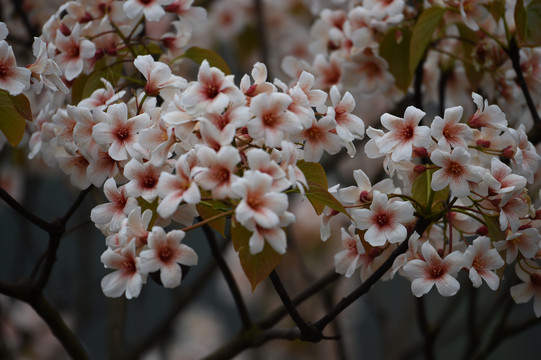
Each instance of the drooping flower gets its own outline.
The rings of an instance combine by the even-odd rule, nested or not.
[[[449,254],[442,259],[434,247],[427,241],[422,244],[421,250],[424,260],[416,259],[410,261],[404,265],[403,270],[404,274],[412,280],[411,289],[415,296],[420,297],[424,295],[430,291],[434,285],[442,296],[453,296],[458,292],[460,285],[455,277],[462,265],[462,253],[456,251]]]
[[[65,35],[59,30],[57,30],[55,43],[58,53],[55,58],[55,61],[63,72],[67,80],[72,80],[82,72],[84,67],[84,61],[94,57],[96,49],[94,43],[86,39],[82,39],[80,36],[80,27],[77,22],[69,35]]]
[[[492,271],[501,268],[505,263],[496,249],[490,247],[490,239],[487,237],[479,237],[473,241],[473,245],[468,246],[463,256],[464,266],[469,269],[469,277],[473,284],[473,286],[477,288],[481,286],[483,278],[485,280],[490,289],[495,290],[498,288],[500,279],[497,274]]]
[[[244,173],[243,177],[233,183],[232,186],[233,191],[242,199],[235,209],[235,216],[238,221],[246,227],[248,223],[254,223],[263,228],[272,228],[277,226],[280,222],[280,216],[287,210],[288,204],[287,194],[270,191],[273,180],[271,176],[256,170],[249,170]]]
[[[334,264],[336,272],[350,278],[359,265],[358,262],[360,257],[365,251],[357,234],[355,234],[355,230],[352,226],[347,230],[344,228],[341,229],[341,239],[343,250],[334,255]]]
[[[494,243],[494,247],[499,251],[505,251],[506,255],[506,263],[510,264],[516,259],[519,252],[523,256],[528,259],[534,257],[541,248],[541,235],[538,229],[528,228],[509,234],[507,238]]]
[[[164,287],[169,288],[173,288],[180,285],[182,277],[182,270],[180,265],[193,266],[198,264],[198,257],[194,250],[181,242],[186,234],[181,230],[173,230],[166,233],[162,227],[154,226],[148,236],[148,243],[149,249],[142,251],[140,255],[140,268],[143,273],[148,273],[160,270],[160,279]]]
[[[92,209],[90,217],[93,222],[98,226],[105,227],[114,232],[120,230],[122,222],[137,205],[138,205],[136,199],[128,196],[124,186],[119,187],[117,188],[115,180],[113,178],[109,178],[104,184],[103,190],[106,197],[109,202],[107,203],[101,204]]]
[[[241,159],[238,150],[231,146],[224,146],[217,152],[206,146],[202,146],[197,152],[197,156],[200,164],[192,169],[192,173],[196,183],[206,190],[210,190],[214,198],[219,199],[224,199],[233,196],[231,187],[232,183],[238,179],[238,176],[234,174],[237,166]]]
[[[135,240],[132,240],[124,246],[114,251],[110,247],[101,255],[101,260],[105,267],[117,270],[103,277],[101,284],[104,295],[115,298],[120,297],[124,292],[127,299],[136,298],[140,293],[142,286],[146,281],[146,275],[142,275],[138,270],[139,259],[136,255],[135,244]]]
[[[510,292],[513,299],[517,304],[528,302],[534,296],[534,312],[537,318],[541,317],[541,270],[528,267],[528,271],[527,273],[518,262],[515,267],[515,271],[517,275],[523,282],[510,288]]]
[[[155,96],[159,95],[162,89],[179,89],[181,90],[187,87],[187,82],[184,78],[172,74],[170,67],[164,63],[154,61],[151,55],[146,55],[142,56],[138,56],[134,61],[134,65],[143,75],[147,81],[144,88],[145,92],[150,96]]]
[[[11,46],[4,40],[0,40],[0,88],[7,91],[12,95],[17,95],[21,93],[30,86],[31,71],[25,68],[17,67],[16,63],[16,59]]]

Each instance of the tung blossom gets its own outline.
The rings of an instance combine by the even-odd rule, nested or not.
[[[150,96],[155,96],[159,95],[161,90],[170,88],[183,89],[187,87],[187,81],[181,77],[173,75],[169,66],[161,62],[155,62],[151,55],[146,55],[144,56],[138,56],[134,61],[134,65],[143,75],[147,81],[144,90]]]
[[[31,71],[25,68],[17,67],[16,63],[16,59],[11,46],[10,47],[6,41],[2,40],[0,42],[0,89],[6,90],[12,95],[17,95],[30,86]]]
[[[454,149],[451,154],[437,149],[433,151],[430,158],[434,164],[442,168],[432,174],[431,186],[434,191],[438,191],[443,189],[449,185],[452,195],[459,198],[467,196],[470,192],[470,188],[468,181],[479,183],[483,176],[483,168],[469,164],[471,156],[466,149],[458,147]]]
[[[430,134],[430,129],[426,126],[419,126],[420,120],[425,116],[424,112],[410,105],[405,111],[404,118],[400,118],[387,113],[381,116],[381,124],[390,131],[381,137],[374,140],[380,152],[384,154],[391,154],[391,159],[396,162],[406,160],[411,160],[412,157],[413,147],[428,147],[431,141]]]
[[[403,270],[404,274],[412,280],[411,287],[412,292],[416,297],[420,297],[429,292],[434,285],[442,296],[453,296],[458,292],[460,285],[455,277],[462,265],[462,254],[458,251],[449,254],[442,259],[434,247],[426,240],[420,248],[424,259],[415,259],[410,261],[404,265]]]
[[[464,260],[464,266],[469,269],[469,277],[473,284],[473,286],[477,288],[481,286],[483,280],[485,280],[490,289],[495,290],[498,288],[500,280],[497,274],[492,271],[501,268],[505,263],[496,249],[490,248],[490,239],[487,237],[479,237],[473,241],[473,245],[468,246],[468,247],[464,253],[463,262]]]
[[[198,257],[194,250],[181,242],[186,234],[181,230],[173,230],[167,233],[160,227],[154,226],[148,236],[148,245],[149,249],[142,251],[140,255],[140,268],[143,273],[148,273],[160,270],[160,279],[164,287],[169,288],[173,288],[180,285],[182,277],[182,270],[180,265],[191,266],[197,265],[198,261]]]
[[[355,209],[351,210],[351,215],[360,230],[368,230],[365,234],[365,239],[371,246],[383,246],[387,241],[390,243],[397,243],[406,239],[407,235],[407,230],[404,224],[410,223],[414,221],[414,209],[410,202],[389,200],[387,195],[375,190],[373,193],[373,200],[370,209]]]
[[[250,223],[254,223],[261,227],[268,229],[278,226],[280,222],[280,216],[287,210],[288,204],[287,194],[270,191],[274,179],[269,175],[256,170],[250,170],[245,173],[243,177],[232,184],[232,188],[235,193],[242,198],[235,210],[235,216],[238,221],[245,226]]]
[[[101,286],[104,293],[107,296],[116,298],[121,296],[124,292],[127,299],[135,298],[139,295],[142,286],[146,281],[146,275],[142,275],[138,270],[139,257],[136,257],[135,243],[134,239],[123,247],[115,251],[109,248],[101,255],[101,260],[105,267],[117,270],[103,277],[101,282]]]

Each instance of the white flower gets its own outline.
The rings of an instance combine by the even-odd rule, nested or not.
[[[181,89],[181,90],[187,87],[187,81],[181,77],[173,75],[169,66],[161,62],[155,62],[151,55],[146,55],[144,56],[138,56],[134,61],[134,65],[143,75],[147,81],[144,90],[150,96],[157,96],[162,89],[172,88]]]
[[[12,95],[17,95],[21,93],[30,86],[31,71],[25,68],[17,67],[16,63],[16,59],[11,46],[4,40],[0,40],[0,88],[7,91]]]
[[[198,261],[198,257],[194,250],[185,244],[180,244],[186,234],[181,230],[172,230],[166,234],[162,227],[154,226],[148,236],[148,250],[143,250],[140,255],[140,268],[143,273],[148,273],[160,270],[160,279],[164,287],[171,288],[181,285],[182,271],[180,264],[188,266],[192,266],[196,265]]]
[[[451,153],[445,152],[438,149],[434,150],[430,157],[433,163],[441,168],[432,174],[431,186],[434,191],[438,191],[444,189],[448,184],[452,195],[459,198],[464,197],[470,194],[470,187],[468,181],[477,183],[481,181],[484,169],[473,165],[469,165],[471,156],[466,149],[460,147],[454,149]]]
[[[456,294],[460,288],[460,284],[455,278],[462,265],[462,253],[456,251],[448,255],[442,260],[434,247],[427,241],[422,244],[421,250],[424,260],[416,259],[410,261],[404,265],[403,270],[406,276],[412,279],[411,289],[415,296],[420,297],[429,292],[434,285],[442,296],[452,296]]]
[[[505,263],[496,249],[490,248],[490,239],[487,237],[479,237],[473,241],[473,245],[468,246],[463,257],[464,266],[469,269],[469,277],[473,284],[473,286],[477,288],[481,286],[483,278],[485,280],[490,289],[495,290],[498,288],[500,279],[492,270],[500,269]]]
[[[146,281],[146,275],[142,275],[138,270],[138,265],[139,259],[136,255],[135,246],[135,240],[129,241],[129,243],[115,251],[109,248],[101,255],[101,262],[108,268],[117,270],[105,276],[100,283],[103,291],[106,296],[116,298],[125,293],[127,299],[135,298],[139,295],[142,286]]]
[[[408,224],[414,220],[414,209],[410,202],[402,201],[389,201],[387,195],[375,190],[373,193],[373,200],[370,209],[352,209],[351,215],[360,230],[368,229],[364,237],[367,242],[373,246],[383,246],[387,241],[390,243],[396,243],[405,240],[407,236],[407,230],[404,224]]]

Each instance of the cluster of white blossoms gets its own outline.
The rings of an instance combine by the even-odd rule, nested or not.
[[[455,295],[461,286],[455,278],[461,269],[467,270],[474,287],[480,287],[483,279],[492,290],[498,289],[503,266],[517,262],[516,273],[525,283],[511,287],[511,293],[516,302],[526,302],[536,293],[535,310],[537,316],[541,316],[541,300],[536,260],[541,252],[541,242],[539,214],[533,207],[526,185],[533,182],[541,157],[527,139],[523,126],[517,130],[507,127],[506,115],[495,105],[490,105],[474,92],[472,96],[478,110],[465,122],[460,122],[464,110],[459,106],[446,109],[443,119],[437,116],[426,126],[420,124],[426,114],[415,107],[408,107],[402,118],[388,114],[382,116],[381,121],[386,131],[369,127],[366,132],[371,138],[365,149],[367,155],[372,158],[385,157],[384,167],[388,175],[400,181],[398,186],[389,178],[372,186],[367,176],[359,169],[354,174],[357,186],[333,189],[338,199],[346,206],[353,221],[348,231],[342,229],[342,241],[345,249],[335,256],[335,265],[338,272],[351,276],[356,268],[361,268],[361,277],[364,281],[388,256],[388,252],[406,239],[416,221],[416,217],[430,219],[430,224],[421,237],[415,232],[409,238],[409,250],[397,258],[387,278],[398,272],[412,280],[412,291],[417,297],[426,294],[435,284],[441,296]],[[321,234],[324,238],[328,236],[328,230],[324,227]]]
[[[349,10],[323,10],[311,31],[319,40],[310,47],[316,55],[313,66],[288,57],[283,64],[294,81],[268,80],[266,65],[259,63],[236,84],[233,77],[215,66],[221,62],[202,60],[195,81],[174,74],[174,63],[186,55],[194,25],[206,17],[205,9],[192,6],[192,0],[104,0],[93,2],[68,1],[45,24],[42,37],[34,41],[35,64],[17,68],[14,53],[5,40],[8,29],[0,22],[0,88],[14,96],[32,87],[39,95],[44,85],[51,91],[72,95],[54,98],[35,115],[34,130],[29,141],[30,157],[41,156],[49,165],[59,165],[77,188],[102,187],[108,202],[94,207],[90,217],[106,238],[107,249],[100,258],[107,268],[114,270],[101,281],[106,296],[137,298],[149,274],[158,273],[163,287],[180,286],[183,266],[197,265],[198,257],[194,250],[182,242],[189,231],[216,218],[231,216],[233,225],[247,229],[249,254],[265,254],[265,247],[281,255],[287,250],[286,227],[297,220],[289,208],[288,192],[310,195],[320,183],[309,183],[309,170],[300,170],[308,163],[318,163],[324,154],[333,155],[345,149],[351,157],[357,152],[354,141],[364,138],[365,123],[353,113],[357,102],[351,93],[342,89],[350,85],[367,95],[397,93],[386,61],[378,55],[379,40],[391,27],[415,16],[403,1],[351,1]],[[401,118],[387,113],[380,117],[384,130],[368,127],[366,133],[370,138],[364,150],[369,158],[383,158],[383,168],[389,177],[373,185],[362,169],[354,170],[355,187],[323,189],[310,201],[331,206],[322,216],[321,238],[330,238],[329,220],[340,211],[348,215],[352,223],[341,231],[344,250],[334,256],[336,271],[349,277],[359,268],[364,281],[406,240],[410,249],[398,257],[384,279],[399,273],[411,279],[413,295],[424,296],[435,284],[442,296],[453,296],[459,289],[458,272],[466,268],[474,287],[481,286],[483,279],[492,290],[498,289],[503,267],[515,263],[517,276],[524,282],[510,289],[515,302],[526,302],[535,294],[535,315],[541,316],[541,273],[537,264],[541,243],[541,212],[534,209],[526,185],[533,183],[541,158],[526,136],[525,127],[511,128],[501,108],[473,92],[477,111],[464,122],[462,106],[448,107],[443,116],[428,120],[425,112],[410,105]],[[148,27],[167,18],[173,31],[147,35]],[[463,20],[472,29],[476,23],[465,8],[460,9]],[[426,223],[421,235],[414,231],[421,222]],[[103,76],[99,85],[92,83],[98,73]],[[194,224],[200,214],[204,220]]]

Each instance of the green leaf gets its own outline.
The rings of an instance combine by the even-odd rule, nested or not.
[[[448,187],[436,192],[432,191],[431,185],[432,175],[435,169],[428,169],[416,177],[413,182],[411,188],[412,198],[416,200],[424,209],[430,213],[440,211],[442,210],[448,198],[450,192]],[[431,209],[427,209],[427,208],[431,200]],[[432,193],[432,199],[430,198]]]
[[[523,46],[536,46],[541,44],[541,0],[531,0],[528,5],[524,6],[524,0],[517,0],[514,12],[516,29],[522,47]]]
[[[14,147],[17,146],[23,137],[26,125],[26,120],[31,121],[33,120],[31,106],[26,96],[22,94],[15,96],[10,95],[6,90],[0,90],[0,129],[4,134],[10,145]]]
[[[279,263],[283,255],[278,254],[266,241],[263,249],[260,253],[253,255],[250,253],[249,246],[249,240],[252,234],[253,233],[249,231],[241,225],[234,222],[232,228],[232,241],[235,249],[238,253],[241,265],[245,274],[252,286],[252,291],[255,291],[258,284],[266,278],[276,267]]]
[[[207,205],[200,203],[196,205],[196,209],[203,220],[205,220],[217,215],[218,215],[224,212],[220,208],[221,202],[217,201],[212,201],[207,203],[210,205]],[[209,224],[213,229],[217,231],[225,238],[225,234],[226,218],[222,217],[210,222]]]
[[[105,62],[100,60],[95,66],[95,69],[90,75],[82,74],[75,79],[71,88],[72,95],[71,100],[72,105],[76,105],[82,100],[89,97],[94,91],[100,88],[104,88],[104,84],[100,79],[104,78],[113,84],[116,83],[122,74],[122,64],[120,63],[109,67]]]
[[[344,207],[333,195],[328,192],[328,186],[327,177],[323,167],[319,163],[299,161],[297,164],[298,168],[303,172],[307,181],[308,187],[305,192],[305,195],[312,205],[317,214],[319,215],[323,212],[325,205],[335,210],[345,214],[349,217]]]
[[[432,7],[425,9],[420,16],[414,28],[411,39],[409,54],[409,65],[410,77],[414,74],[419,63],[423,57],[444,14],[447,9],[437,6],[432,6]]]
[[[215,52],[209,49],[202,48],[198,47],[190,47],[183,55],[183,57],[188,58],[199,64],[201,64],[204,60],[208,60],[210,67],[215,67],[223,71],[227,75],[231,74],[231,70],[223,58]]]
[[[409,27],[404,26],[390,29],[383,37],[380,42],[379,53],[387,62],[389,67],[389,71],[393,76],[395,80],[395,85],[402,91],[407,92],[412,80],[412,74],[409,70],[410,49],[411,31]]]
[[[463,51],[463,56],[465,60],[469,60],[471,62],[463,62],[464,69],[469,82],[472,89],[477,89],[483,77],[484,73],[480,68],[479,72],[472,63],[476,60],[473,53],[475,47],[474,43],[475,44],[479,41],[479,37],[477,33],[469,28],[463,23],[456,24],[460,34],[460,37],[466,40],[461,42],[462,47]]]
[[[500,229],[499,216],[497,215],[489,215],[482,213],[483,218],[485,221],[488,233],[489,236],[492,242],[494,242],[507,239],[506,238],[505,233]]]
[[[505,0],[494,0],[489,3],[484,5],[486,9],[490,12],[496,23],[505,15]]]

